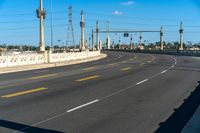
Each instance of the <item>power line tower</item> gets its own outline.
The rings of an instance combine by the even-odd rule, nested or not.
[[[72,16],[72,6],[69,6],[68,11],[68,25],[67,34],[67,38],[66,43],[67,47],[70,46],[74,46],[75,49],[76,47],[75,41],[74,38],[74,34],[73,23],[72,19],[73,21]]]

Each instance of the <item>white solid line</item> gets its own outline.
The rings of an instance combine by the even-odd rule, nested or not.
[[[148,81],[148,79],[146,79],[137,83],[135,84],[138,85]]]
[[[163,74],[167,72],[167,70],[165,70],[160,73]]]
[[[90,102],[77,107],[69,110],[65,112],[69,113],[84,107],[95,103],[99,101],[100,100],[95,100]]]

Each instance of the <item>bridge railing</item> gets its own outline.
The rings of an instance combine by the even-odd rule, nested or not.
[[[24,54],[10,55],[0,56],[0,68],[7,67],[14,67],[26,65],[33,65],[47,63],[63,62],[68,61],[78,60],[85,59],[93,57],[98,56],[100,55],[100,51],[87,51],[79,52],[61,53],[53,53],[50,51],[48,52],[40,53],[28,54]]]
[[[166,54],[173,55],[188,56],[195,56],[200,57],[200,50],[179,50],[173,49],[157,50],[139,50],[123,49],[111,49],[107,50],[109,49],[103,49],[106,51],[124,51],[129,52],[142,53],[157,54]]]

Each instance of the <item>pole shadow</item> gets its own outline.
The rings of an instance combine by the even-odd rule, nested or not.
[[[27,125],[14,122],[5,120],[0,120],[0,127],[2,127],[13,130],[20,132],[27,133],[65,133],[63,132],[52,130],[40,128]]]
[[[194,92],[191,92],[191,95],[187,98],[189,99],[184,100],[184,102],[178,109],[174,109],[175,112],[169,117],[166,121],[159,124],[161,126],[154,132],[157,133],[180,133],[183,128],[184,128],[187,123],[191,118],[199,106],[200,104],[200,81],[198,81],[199,85],[196,88]]]

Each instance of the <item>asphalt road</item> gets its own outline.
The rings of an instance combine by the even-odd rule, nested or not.
[[[199,89],[200,69],[200,59],[196,58],[188,57],[161,55],[140,54],[120,52],[106,52],[107,58],[97,61],[81,64],[63,67],[52,68],[0,75],[0,133],[15,132],[38,133],[48,132],[52,133],[56,132],[75,133],[150,133],[154,132],[161,133],[167,133],[180,132],[181,130],[189,120],[198,106],[197,99],[194,94]],[[183,106],[188,98],[191,106]]]

